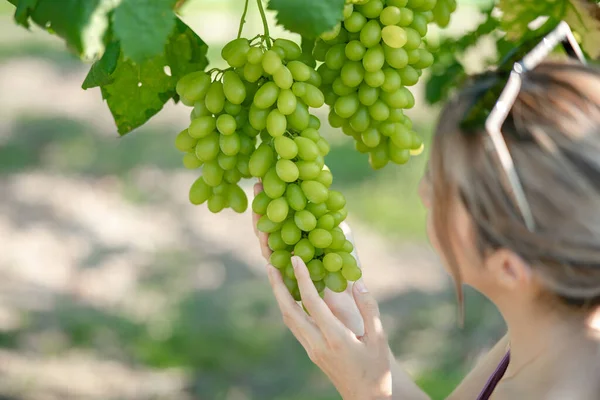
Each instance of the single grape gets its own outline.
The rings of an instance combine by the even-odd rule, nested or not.
[[[351,40],[345,47],[345,54],[348,59],[352,61],[361,61],[366,53],[366,47],[358,40]],[[320,68],[319,72],[324,75]],[[325,68],[329,68],[325,65],[324,63]],[[329,71],[333,71],[330,68]],[[333,79],[330,81],[333,82]]]
[[[295,94],[289,89],[285,89],[280,91],[279,96],[277,102],[277,107],[280,113],[287,116],[291,114],[295,111],[297,104],[297,99]]]
[[[275,267],[279,269],[282,269],[286,267],[291,261],[291,254],[289,251],[285,250],[277,250],[272,253],[270,257],[269,262]]]
[[[272,49],[265,52],[261,60],[261,64],[265,72],[270,75],[273,75],[283,64],[280,55],[274,50]]]
[[[340,293],[347,289],[347,281],[339,270],[335,272],[331,272],[327,273],[327,275],[324,280],[326,284],[327,288],[328,288],[334,292]]]
[[[348,281],[355,281],[359,280],[362,276],[362,272],[360,268],[356,265],[350,264],[346,264],[348,265],[344,265],[341,271],[343,277]]]
[[[300,211],[304,209],[307,205],[307,201],[306,197],[300,187],[296,184],[291,184],[287,186],[285,195],[288,203],[291,208],[296,211]]]
[[[391,47],[396,49],[401,48],[406,45],[408,39],[406,31],[401,27],[394,25],[390,25],[382,28],[382,38],[385,44]]]
[[[295,182],[299,176],[299,172],[298,168],[294,162],[290,160],[284,159],[279,159],[276,164],[276,171],[279,178],[285,182]]]
[[[276,223],[283,222],[287,218],[289,210],[289,205],[284,197],[280,197],[271,201],[268,206],[266,214],[270,220]]]
[[[186,152],[194,149],[197,143],[197,139],[190,136],[188,129],[183,129],[177,136],[175,140],[175,146],[179,151]]]
[[[249,171],[252,176],[257,177],[263,177],[267,172],[275,163],[275,154],[272,148],[267,144],[263,143],[255,151],[250,158],[249,163]]]
[[[273,137],[277,137],[282,136],[285,132],[287,128],[287,121],[286,116],[281,113],[278,109],[273,109],[267,117],[266,126],[267,132]]]
[[[203,116],[196,118],[192,121],[188,130],[189,135],[194,139],[198,139],[203,138],[211,134],[216,128],[216,119],[212,116]]]
[[[228,114],[221,114],[217,119],[216,123],[216,127],[219,132],[224,135],[231,135],[237,130],[237,125],[234,117]]]
[[[246,94],[245,86],[244,85],[238,74],[231,70],[223,73],[223,91],[226,99],[233,104],[241,104],[245,100]]]
[[[308,180],[301,183],[301,187],[308,200],[314,203],[322,203],[326,201],[328,197],[329,193],[327,188],[322,184],[320,182]]]
[[[261,215],[261,216],[266,214],[267,208],[271,201],[271,200],[266,194],[263,190],[257,195],[256,195],[252,203],[252,209],[254,213]]]
[[[270,198],[274,199],[280,197],[285,193],[286,187],[286,183],[279,177],[277,173],[276,168],[270,168],[264,176],[262,183],[263,183],[263,188],[266,193]]]
[[[278,98],[280,89],[273,81],[267,82],[259,88],[254,97],[254,105],[261,109],[265,109],[270,107],[274,105]],[[255,129],[259,129],[256,126]]]
[[[225,97],[223,89],[223,83],[219,81],[214,81],[211,85],[206,95],[205,99],[205,103],[206,107],[211,113],[216,114],[220,113],[223,109],[225,102]]]
[[[223,153],[229,156],[233,156],[239,153],[241,146],[241,142],[239,134],[235,133],[228,135],[220,135],[219,140],[220,148]]]
[[[211,186],[206,183],[203,177],[200,177],[191,185],[189,193],[189,199],[192,204],[197,205],[201,204],[207,201],[213,194],[213,190]]]
[[[316,228],[317,220],[314,214],[307,210],[301,210],[296,212],[294,216],[294,221],[297,227],[303,231],[309,232]]]
[[[206,137],[199,139],[195,148],[195,153],[198,159],[204,162],[216,159],[220,149],[219,144],[219,139],[220,135],[215,132]]]
[[[299,172],[299,179],[303,180],[307,180],[316,179],[320,173],[321,169],[318,164],[313,161],[297,161],[296,164],[298,168]]]
[[[294,246],[294,255],[299,257],[306,263],[313,259],[315,253],[315,249],[314,247],[307,238],[303,238]]]
[[[330,246],[332,242],[332,237],[329,231],[319,228],[317,228],[309,232],[308,238],[311,244],[316,248],[326,248]]]
[[[324,279],[328,271],[325,269],[322,261],[318,259],[314,259],[309,261],[306,265],[310,275],[312,281],[320,281]]]
[[[257,227],[258,231],[265,233],[271,233],[279,230],[282,228],[282,224],[273,222],[269,219],[267,215],[262,215],[259,219],[257,223]]]
[[[290,89],[294,82],[292,74],[288,68],[282,65],[273,75],[273,80],[277,86],[281,89]]]

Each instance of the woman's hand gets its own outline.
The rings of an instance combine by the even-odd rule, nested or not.
[[[353,295],[364,322],[364,336],[358,337],[335,317],[316,290],[304,262],[295,255],[292,260],[303,304],[311,316],[310,318],[293,299],[283,281],[279,270],[270,265],[267,266],[269,279],[286,325],[305,349],[310,358],[330,379],[344,400],[359,400],[392,399],[392,390],[391,360],[387,339],[382,327],[377,302],[368,292],[361,279],[353,287]]]
[[[347,289],[339,294],[326,288],[324,294],[324,301],[335,316],[347,327],[359,337],[364,335],[364,326],[363,321],[352,294],[353,283],[349,282]],[[272,252],[268,245],[268,234],[257,231],[257,222],[260,216],[253,213],[253,224],[255,233],[259,240],[262,255],[269,263],[269,258]],[[355,246],[350,228],[344,221],[340,225],[347,239]],[[261,182],[254,185],[254,196],[258,195],[263,190]],[[358,266],[361,266],[357,257]]]

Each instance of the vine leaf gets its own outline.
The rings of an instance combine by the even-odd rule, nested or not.
[[[540,17],[549,17],[556,21],[560,20],[564,17],[565,3],[569,0],[549,0],[545,1],[533,0],[499,0],[498,7],[502,12],[501,23],[501,27],[506,33],[507,39],[513,41],[518,40],[528,33],[530,23]]]
[[[598,11],[598,5],[592,3],[584,2],[580,0],[570,0],[567,9],[565,20],[574,31],[578,32],[582,39],[581,44],[584,51],[592,58],[596,59],[600,57],[600,21],[594,17]]]
[[[37,7],[38,0],[20,0],[16,5],[16,10],[14,16],[14,18],[17,24],[21,25],[26,28],[30,28],[29,19],[30,15],[33,10]]]
[[[277,12],[277,22],[288,30],[309,38],[315,38],[325,32],[332,30],[342,19],[345,0],[270,0],[268,8]]]
[[[178,100],[175,89],[177,81],[187,73],[204,69],[208,63],[206,56],[208,46],[184,23],[177,18],[175,26],[160,54],[151,58],[146,58],[142,63],[134,63],[131,59],[126,58],[119,42],[114,42],[109,45],[103,57],[93,65],[82,86],[85,89],[99,86],[103,97],[106,101],[116,123],[119,134],[124,135],[142,125],[159,112],[170,99]]]
[[[151,1],[143,0],[122,0],[118,7],[114,10],[113,28],[116,38],[120,40],[124,57],[131,60],[135,63],[141,63],[148,59],[159,55],[163,52],[169,37],[175,25],[176,17],[173,11],[176,0],[155,0]]]

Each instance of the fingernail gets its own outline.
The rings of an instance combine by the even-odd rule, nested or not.
[[[359,293],[367,293],[368,291],[368,290],[365,285],[363,280],[361,279],[357,281],[356,280],[355,285]]]
[[[292,264],[294,269],[298,269],[301,265],[302,263],[302,259],[298,256],[293,256],[291,259]]]

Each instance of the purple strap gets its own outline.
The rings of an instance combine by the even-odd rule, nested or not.
[[[489,378],[485,386],[482,391],[477,398],[477,400],[488,400],[499,382],[501,380],[505,373],[509,364],[510,358],[510,351],[508,351],[503,358],[492,375]]]

